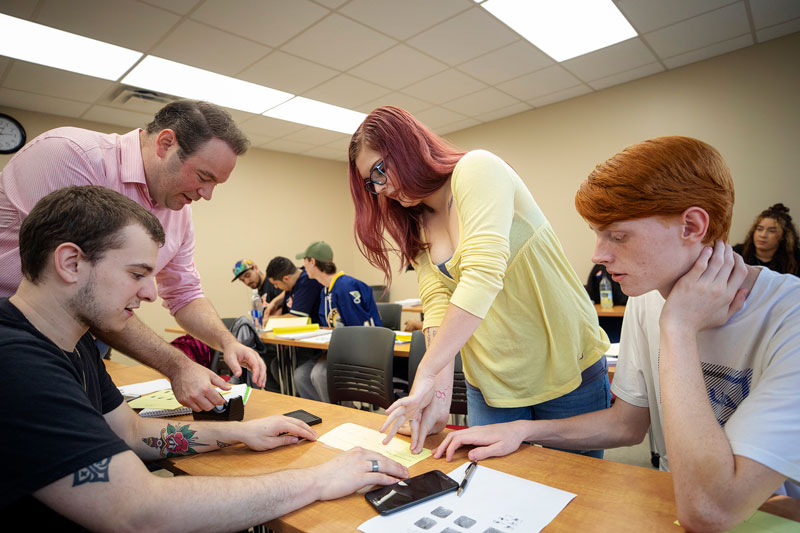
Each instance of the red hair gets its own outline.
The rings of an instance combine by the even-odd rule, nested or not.
[[[365,146],[381,155],[388,176],[397,191],[412,200],[422,200],[443,186],[452,173],[454,168],[465,152],[460,151],[432,132],[409,113],[397,107],[385,106],[371,112],[352,136],[349,147],[349,167],[350,187],[355,207],[354,232],[359,249],[371,264],[384,272],[387,285],[392,281],[388,252],[399,252],[403,268],[411,264],[427,245],[421,238],[420,231],[421,218],[426,206],[422,205],[406,208],[394,200],[367,192],[364,187],[364,181],[354,162]],[[394,248],[385,236],[387,232],[398,246]]]
[[[598,165],[580,187],[575,196],[575,206],[580,215],[592,225],[605,226],[618,221],[658,216],[679,215],[689,207],[697,206],[709,213],[709,227],[704,240],[705,244],[712,243],[717,239],[727,240],[734,201],[734,188],[729,169],[718,151],[704,142],[688,137],[671,136],[655,138],[630,146],[606,161]]]

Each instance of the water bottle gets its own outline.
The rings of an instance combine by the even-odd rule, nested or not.
[[[606,309],[611,309],[614,305],[613,301],[612,286],[610,281],[606,273],[604,272],[600,281],[599,286],[601,308]]]
[[[252,308],[250,313],[254,328],[259,331],[262,327],[262,323],[264,307],[263,302],[259,294],[257,289],[253,289],[251,299],[251,306]]]

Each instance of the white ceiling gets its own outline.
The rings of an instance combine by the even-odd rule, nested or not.
[[[387,103],[405,108],[441,135],[699,61],[800,30],[800,0],[614,0],[640,36],[558,64],[470,0],[1,0],[0,12],[121,46],[366,113]],[[141,102],[114,103],[120,84],[0,56],[0,105],[130,127],[141,127],[161,105]],[[348,135],[232,110],[234,116],[256,147],[345,161]]]

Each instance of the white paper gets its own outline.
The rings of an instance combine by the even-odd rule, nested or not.
[[[409,298],[411,299],[397,300],[393,303],[399,304],[404,307],[411,307],[420,306],[421,304],[421,299],[419,298]]]
[[[609,348],[606,352],[607,357],[608,356],[618,356],[619,354],[620,343],[611,343]]]
[[[306,339],[310,339],[321,336],[327,335],[329,339],[332,331],[325,329],[316,329],[318,330],[304,331],[291,333],[279,334],[275,334],[276,339],[277,338],[295,340]]]
[[[386,516],[377,516],[361,524],[357,529],[365,533],[403,532],[410,533],[443,532],[516,533],[538,532],[553,520],[576,495],[483,466],[479,464],[462,496],[458,497],[455,491]],[[460,483],[463,479],[465,470],[469,463],[465,463],[448,474],[451,478]]]
[[[160,379],[117,387],[122,394],[126,396],[132,396],[141,395],[172,388],[170,383],[166,378]]]

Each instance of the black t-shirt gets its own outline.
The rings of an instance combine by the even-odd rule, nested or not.
[[[267,301],[270,302],[279,295],[282,291],[278,289],[271,283],[265,275],[264,281],[258,289],[259,296],[267,295]]]
[[[31,496],[33,492],[100,460],[130,449],[109,427],[102,415],[120,406],[124,399],[107,373],[91,336],[87,333],[79,341],[74,353],[66,353],[38,331],[7,298],[0,298],[0,374],[3,378],[4,400],[0,418],[3,436],[0,440],[3,473],[0,477],[0,516],[4,523],[13,523],[13,518],[21,518],[45,529],[59,530],[81,528],[50,510]]]

